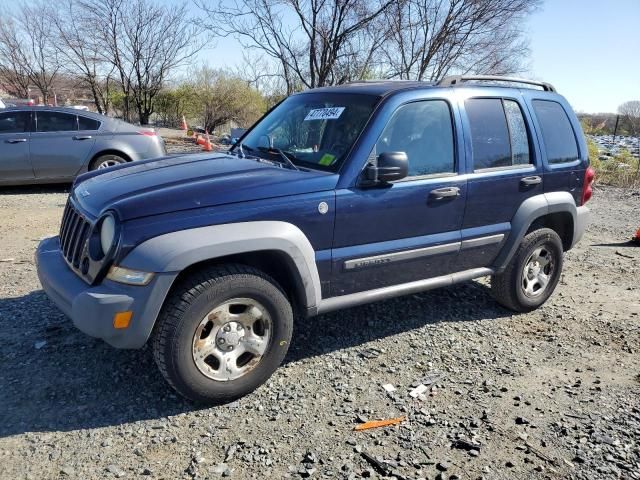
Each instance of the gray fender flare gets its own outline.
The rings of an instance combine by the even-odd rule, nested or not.
[[[582,236],[583,222],[578,221],[578,211],[573,196],[568,192],[552,192],[533,196],[525,200],[520,206],[516,212],[511,222],[511,231],[500,253],[494,262],[494,269],[499,272],[506,267],[515,253],[531,224],[538,218],[551,213],[564,212],[570,213],[573,219],[573,244]]]
[[[148,240],[134,248],[121,263],[122,267],[138,270],[154,272],[179,272],[196,263],[229,255],[269,250],[284,252],[293,262],[302,282],[307,308],[315,308],[321,300],[321,284],[315,260],[315,252],[308,239],[298,227],[287,222],[275,221],[256,221],[210,226],[178,231],[161,235]]]

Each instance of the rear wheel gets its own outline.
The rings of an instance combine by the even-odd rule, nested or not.
[[[206,403],[224,403],[248,394],[267,380],[284,359],[292,334],[293,317],[291,307],[285,295],[275,281],[256,269],[239,265],[213,267],[186,279],[172,292],[161,312],[153,339],[154,356],[163,375],[170,385],[182,395],[194,401]]]
[[[495,299],[505,307],[518,312],[526,312],[534,310],[546,302],[556,287],[561,275],[563,263],[563,254],[562,241],[555,231],[547,228],[543,228],[532,232],[526,235],[507,268],[504,272],[493,276],[491,280],[491,292]]]
[[[114,154],[105,154],[107,155],[102,155],[93,160],[90,166],[89,170],[103,169],[117,165],[127,163],[126,159]]]

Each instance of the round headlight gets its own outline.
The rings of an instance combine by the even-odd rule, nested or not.
[[[115,218],[111,214],[107,214],[105,218],[102,220],[100,230],[100,238],[101,248],[104,255],[106,255],[111,249],[115,240],[116,226]]]

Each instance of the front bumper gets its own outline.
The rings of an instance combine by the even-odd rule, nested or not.
[[[145,286],[131,286],[105,280],[99,285],[91,286],[78,277],[67,265],[60,251],[58,236],[43,240],[39,245],[36,254],[36,262],[38,274],[43,289],[50,299],[70,318],[78,329],[93,337],[100,338],[116,348],[141,348],[146,342],[150,335],[161,307],[176,275],[171,273],[156,274],[151,282]],[[125,329],[117,329],[113,327],[113,318],[116,312],[131,310],[133,314],[129,327]]]

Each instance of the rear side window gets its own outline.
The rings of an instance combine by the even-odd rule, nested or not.
[[[531,163],[530,149],[527,128],[520,107],[517,102],[511,100],[478,98],[465,100],[465,107],[470,124],[474,164],[474,170],[527,165]]]
[[[74,131],[78,130],[77,116],[70,114],[58,112],[37,112],[37,127],[36,132],[53,132]]]
[[[376,153],[401,151],[407,154],[409,162],[409,176],[419,176],[435,174],[453,173],[455,169],[454,144],[454,136],[451,113],[448,103],[442,100],[428,100],[408,104],[398,108],[385,128],[376,145]]]
[[[544,142],[549,164],[555,164],[573,162],[579,158],[578,149],[573,129],[565,111],[559,103],[545,100],[534,100],[533,103],[534,110],[541,127]]]
[[[99,129],[101,124],[99,121],[85,117],[81,116],[78,116],[79,131],[80,130],[97,130]]]
[[[0,113],[0,134],[7,133],[22,133],[27,131],[29,120],[29,112],[6,112],[4,113]]]

